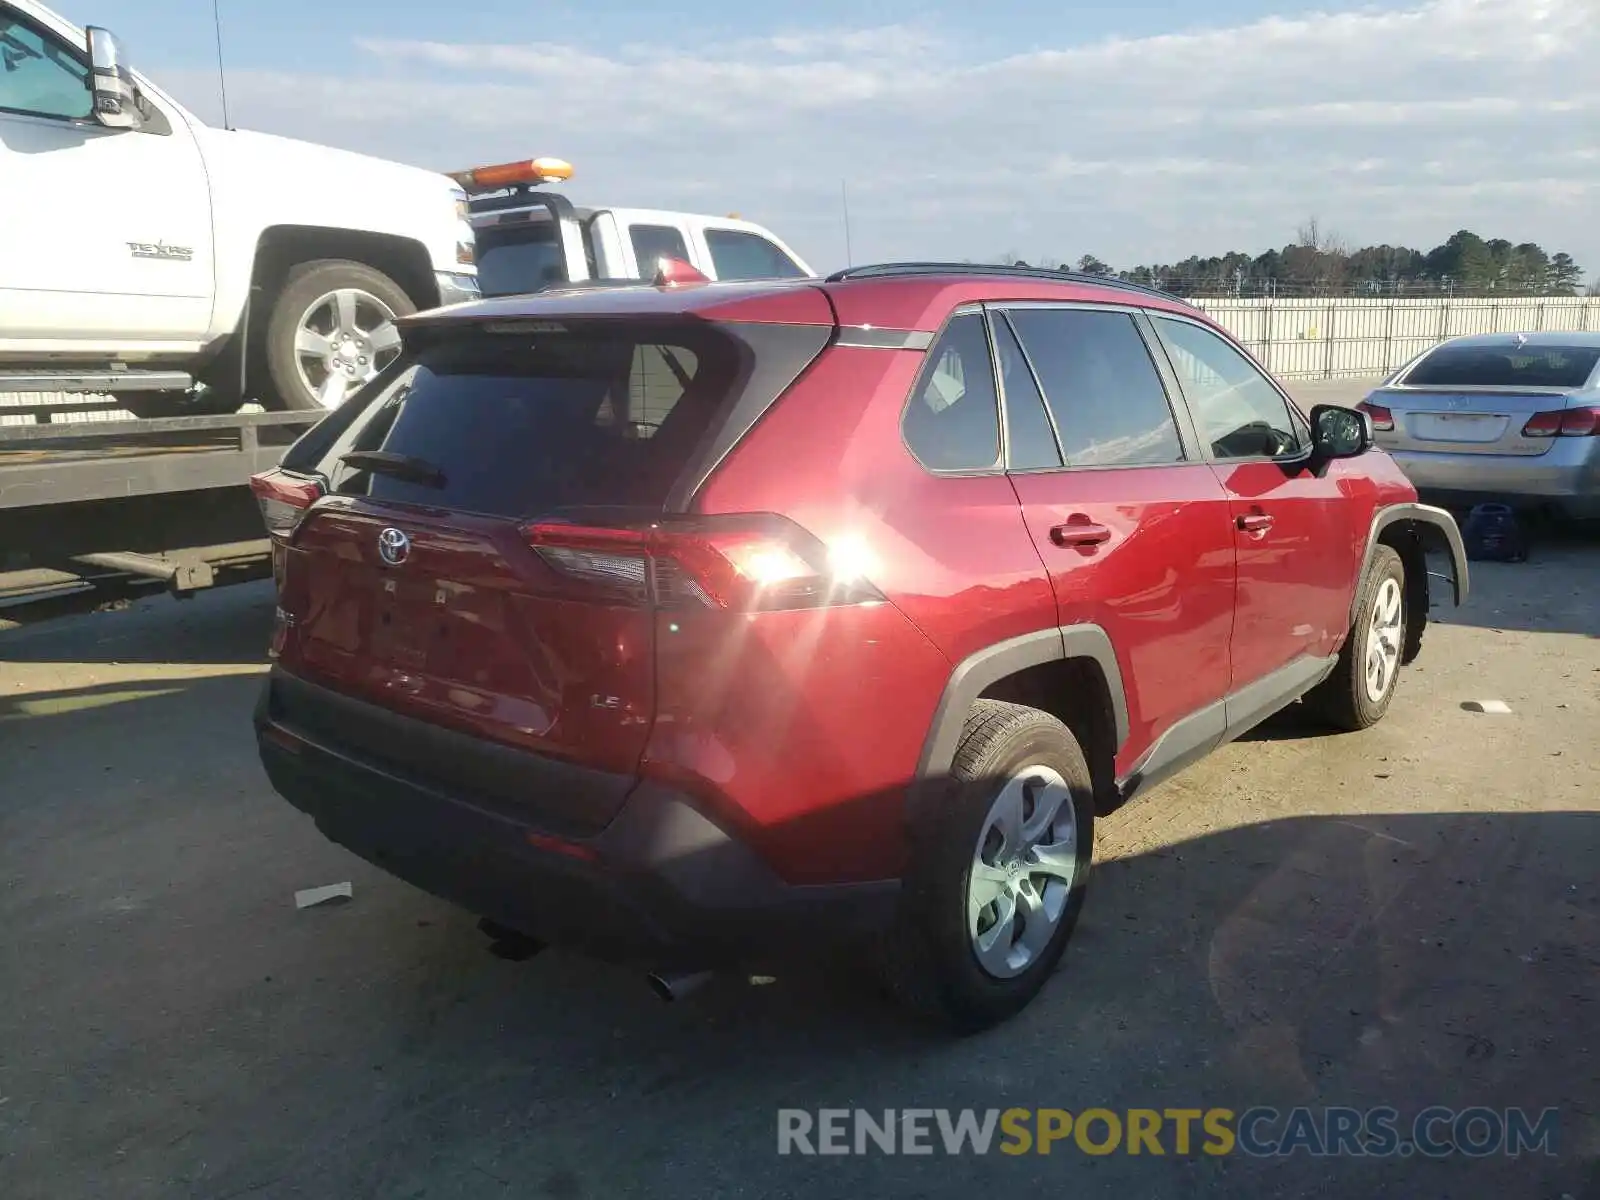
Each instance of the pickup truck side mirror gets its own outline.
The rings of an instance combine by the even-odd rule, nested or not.
[[[143,123],[136,91],[129,69],[125,66],[120,46],[110,31],[103,28],[90,26],[87,30],[87,45],[91,68],[90,89],[92,94],[94,119],[105,128],[137,130]]]
[[[1310,412],[1313,445],[1310,465],[1313,472],[1320,475],[1329,463],[1335,460],[1356,457],[1371,450],[1376,443],[1370,415],[1362,411],[1335,405],[1316,405]]]

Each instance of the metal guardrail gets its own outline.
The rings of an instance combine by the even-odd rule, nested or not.
[[[326,414],[320,412],[273,412],[161,418],[138,418],[110,421],[41,423],[0,427],[0,452],[20,442],[76,442],[84,440],[114,439],[138,443],[152,437],[218,431],[237,432],[240,449],[251,449],[258,440],[258,429],[282,426],[309,426]]]
[[[163,418],[112,422],[81,422],[7,426],[0,429],[0,510],[239,486],[253,473],[274,467],[293,438],[324,415],[318,412]]]

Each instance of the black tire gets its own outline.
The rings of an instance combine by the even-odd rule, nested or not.
[[[1306,696],[1306,703],[1318,717],[1334,729],[1350,732],[1362,731],[1378,723],[1389,709],[1398,680],[1398,663],[1389,676],[1381,697],[1375,700],[1369,695],[1365,675],[1368,633],[1379,593],[1386,580],[1396,580],[1401,600],[1401,637],[1406,625],[1408,601],[1403,560],[1393,548],[1380,544],[1375,549],[1362,585],[1353,620],[1333,673]]]
[[[305,411],[324,407],[301,377],[295,346],[299,323],[309,306],[328,293],[352,288],[380,301],[398,317],[416,312],[418,306],[399,285],[382,272],[363,264],[347,260],[327,259],[303,263],[290,271],[272,309],[266,326],[264,356],[269,385],[260,400],[267,409]]]
[[[1051,715],[1021,705],[981,699],[969,714],[944,794],[933,802],[938,807],[911,829],[910,859],[897,921],[880,943],[877,964],[894,996],[917,1013],[954,1032],[970,1035],[1013,1017],[1037,995],[1057,965],[1081,912],[1092,860],[1094,788],[1085,755],[1070,731]],[[985,828],[997,789],[1024,767],[1035,765],[1052,768],[1067,786],[1077,829],[1076,869],[1059,921],[1046,948],[1017,976],[999,979],[981,967],[967,923],[967,888],[978,838]]]

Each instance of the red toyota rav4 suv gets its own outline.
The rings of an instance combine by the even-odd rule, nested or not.
[[[985,1027],[1023,1008],[1056,965],[1084,901],[1095,817],[1303,696],[1342,729],[1371,726],[1389,706],[1399,667],[1417,655],[1430,601],[1425,541],[1451,556],[1457,603],[1468,584],[1460,536],[1449,514],[1423,505],[1355,410],[1322,406],[1307,420],[1241,348],[1197,311],[1168,296],[1103,278],[938,264],[858,268],[818,281],[576,288],[436,310],[404,321],[401,359],[306,435],[254,486],[277,544],[275,661],[256,716],[261,757],[276,789],[340,845],[482,916],[489,931],[635,962],[671,980],[796,939],[860,935],[901,996],[961,1030]]]

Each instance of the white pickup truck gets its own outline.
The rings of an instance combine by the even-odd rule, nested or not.
[[[560,193],[544,189],[545,185],[570,179],[574,170],[568,162],[554,158],[537,159],[473,168],[452,176],[468,193],[470,218],[475,238],[481,288],[485,295],[513,294],[571,282],[653,278],[664,259],[688,264],[708,280],[804,277],[815,273],[787,244],[765,227],[737,218],[648,209],[576,206]]]
[[[234,410],[247,398],[272,409],[313,410],[331,405],[399,352],[392,317],[476,296],[477,272],[463,189],[442,174],[293,140],[207,126],[127,64],[114,38],[102,28],[79,29],[34,0],[0,0],[0,392],[105,392],[139,415]]]
[[[205,125],[128,65],[114,38],[101,28],[78,29],[34,0],[0,0],[0,599],[160,582],[178,594],[259,575],[271,562],[248,478],[274,465],[286,445],[400,352],[394,317],[479,295],[479,277],[496,293],[532,291],[555,284],[656,277],[665,266],[675,279],[808,275],[810,269],[770,231],[736,219],[631,209],[581,209],[539,185],[571,176],[571,168],[545,159],[449,176],[306,143]],[[95,409],[110,421],[72,419]],[[277,411],[239,411],[248,400]]]

